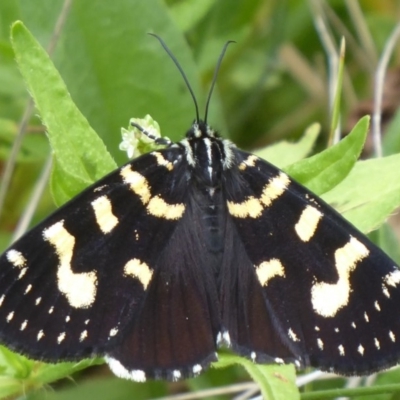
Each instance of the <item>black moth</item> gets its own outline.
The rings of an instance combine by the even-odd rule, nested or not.
[[[394,365],[400,356],[400,273],[394,262],[328,205],[271,164],[236,148],[230,141],[220,138],[197,114],[197,118],[182,141],[176,144],[159,138],[155,142],[167,144],[164,149],[146,154],[128,163],[94,184],[14,243],[0,258],[0,340],[14,350],[33,358],[56,362],[104,355],[114,374],[140,382],[150,378],[176,380],[197,375],[217,359],[216,349],[222,345],[258,363],[293,363],[298,367],[312,366],[343,374],[364,374]]]

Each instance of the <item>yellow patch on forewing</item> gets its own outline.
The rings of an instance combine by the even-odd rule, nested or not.
[[[255,167],[255,163],[258,159],[258,157],[254,155],[250,155],[247,159],[243,161],[239,164],[239,168],[240,170],[244,170],[248,167]]]
[[[262,203],[266,206],[271,206],[272,202],[283,194],[287,188],[290,182],[289,177],[284,173],[282,171],[279,175],[271,179],[268,184],[264,187],[263,192],[261,198]]]
[[[245,218],[249,217],[254,218],[258,218],[261,214],[263,209],[270,206],[272,202],[282,195],[288,187],[290,180],[288,176],[282,172],[279,175],[271,179],[264,187],[260,198],[256,198],[251,196],[242,202],[237,203],[229,201],[227,203],[229,213],[233,216],[239,218]]]
[[[60,292],[64,294],[72,307],[79,308],[86,308],[93,304],[96,295],[97,287],[97,277],[95,271],[80,273],[74,273],[71,268],[71,264],[75,243],[75,239],[63,226],[64,221],[62,220],[44,230],[43,235],[44,239],[51,243],[55,250],[59,259],[57,275],[57,284]]]
[[[138,259],[132,259],[125,264],[124,271],[124,275],[131,276],[138,279],[142,284],[145,290],[146,290],[151,280],[153,272],[146,263],[142,262]]]
[[[143,204],[147,204],[150,200],[151,196],[150,189],[147,179],[139,173],[131,169],[130,165],[127,165],[121,169],[120,173],[125,183],[129,185],[131,190],[140,197]]]
[[[161,197],[157,196],[151,198],[147,207],[148,212],[153,215],[157,217],[161,217],[166,219],[175,220],[181,218],[185,210],[184,204],[176,203],[178,204],[169,204],[164,201]]]
[[[26,265],[26,261],[27,261],[21,252],[17,251],[18,250],[10,249],[6,254],[7,260],[15,266],[15,267],[22,268]]]
[[[173,164],[169,161],[165,159],[163,155],[159,152],[153,152],[152,155],[154,155],[156,157],[157,163],[159,166],[163,166],[169,170],[170,171],[174,170],[173,169]]]
[[[108,233],[112,231],[114,227],[118,224],[118,218],[113,214],[112,209],[112,205],[109,199],[105,196],[101,196],[92,202],[91,204],[95,214],[96,221],[99,227],[104,234]]]
[[[267,286],[268,282],[273,278],[277,276],[285,277],[285,273],[284,268],[282,264],[278,259],[274,258],[269,261],[263,261],[260,265],[256,266],[256,271],[257,277],[259,281],[262,286]]]
[[[162,218],[175,220],[181,218],[185,210],[185,205],[181,203],[169,204],[158,195],[153,197],[151,195],[150,186],[146,178],[142,175],[135,171],[132,171],[131,167],[128,165],[121,169],[121,175],[125,183],[129,185],[132,191],[139,196],[144,206],[146,206],[148,213],[154,216]],[[163,156],[159,153],[160,156]]]
[[[249,216],[253,218],[257,218],[261,215],[263,208],[259,200],[253,197],[249,197],[248,199],[240,203],[236,203],[228,201],[227,203],[229,212],[232,215],[239,218],[245,218]]]
[[[334,317],[338,311],[348,303],[351,288],[349,280],[350,274],[356,267],[359,262],[369,255],[369,250],[363,244],[353,237],[351,237],[348,243],[344,246],[336,250],[335,255],[335,266],[337,270],[339,278],[337,283],[333,284],[318,282],[312,286],[311,297],[313,307],[316,312],[324,317]]]
[[[301,215],[299,220],[295,226],[295,230],[300,239],[304,242],[308,242],[314,235],[316,231],[318,224],[321,219],[323,215],[318,209],[312,206],[308,205],[303,211]]]

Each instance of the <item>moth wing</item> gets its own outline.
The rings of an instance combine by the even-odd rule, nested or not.
[[[29,356],[50,361],[68,360],[103,354],[119,340],[129,322],[142,308],[147,289],[155,276],[154,266],[183,214],[186,192],[182,186],[186,181],[182,174],[171,173],[174,169],[182,168],[183,155],[180,148],[172,148],[144,155],[113,172],[84,191],[12,245],[0,259],[0,338],[3,343],[15,350]]]
[[[234,151],[239,165],[232,169],[225,185],[228,210],[234,228],[244,252],[243,258],[253,286],[257,283],[257,298],[262,297],[263,301],[254,302],[255,314],[270,321],[270,327],[265,322],[262,329],[256,319],[246,328],[246,332],[265,332],[266,340],[270,337],[272,329],[281,342],[273,356],[285,362],[296,360],[296,364],[306,366],[311,365],[319,368],[344,374],[364,374],[395,364],[400,356],[400,319],[398,314],[400,273],[394,261],[323,201],[275,167],[268,163],[242,151]],[[253,339],[245,336],[234,326],[227,326],[233,346],[244,349],[243,354],[261,360],[271,355],[268,344],[261,345]],[[256,296],[246,288],[241,297],[251,299]],[[266,311],[269,317],[260,315]]]

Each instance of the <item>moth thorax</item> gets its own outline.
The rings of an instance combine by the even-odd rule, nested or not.
[[[192,139],[191,142],[194,158],[196,161],[194,168],[194,176],[196,180],[206,187],[216,188],[220,186],[221,179],[221,175],[223,171],[223,153],[221,150],[222,142],[218,139],[206,137],[199,139]]]

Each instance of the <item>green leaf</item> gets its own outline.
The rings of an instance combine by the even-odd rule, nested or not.
[[[364,232],[368,232],[380,226],[388,217],[400,204],[400,181],[399,177],[400,163],[400,154],[391,156],[363,161],[359,161],[348,175],[342,182],[329,192],[324,194],[323,199],[332,205],[347,219]]]
[[[171,13],[180,29],[183,31],[187,31],[195,26],[209,11],[214,4],[214,0],[204,0],[200,1],[196,0],[184,0],[172,4],[170,10]]]
[[[376,230],[372,232],[368,235],[371,240],[376,244],[388,255],[398,264],[400,265],[400,257],[399,240],[392,226],[387,223],[385,223]],[[395,221],[397,222],[397,217]]]
[[[31,360],[21,355],[15,353],[3,346],[0,346],[0,366],[1,370],[0,383],[0,398],[12,395],[21,394],[33,389],[37,389],[48,383],[68,376],[74,373],[90,366],[104,363],[103,358],[90,359],[82,360],[78,362],[74,362],[51,364]]]
[[[58,207],[60,206],[72,198],[78,193],[82,191],[93,182],[89,180],[85,180],[78,176],[75,176],[63,170],[57,158],[54,158],[53,163],[51,175],[50,185],[50,189],[55,203]]]
[[[257,382],[260,387],[263,399],[280,400],[295,400],[300,399],[300,395],[295,383],[296,376],[295,369],[293,364],[281,365],[274,364],[264,365],[256,364],[249,360],[235,355],[225,354],[219,354],[219,362],[213,363],[213,367],[218,368],[223,368],[234,364],[238,364],[243,366],[255,382]]]
[[[316,194],[320,195],[328,191],[334,187],[346,177],[353,167],[362,150],[368,130],[369,122],[369,116],[361,118],[348,136],[335,145],[316,155],[301,161],[285,169],[288,174],[296,180],[307,187]]]
[[[36,364],[40,366],[32,371],[30,382],[35,386],[43,386],[43,385],[74,374],[74,373],[87,368],[94,365],[99,365],[104,363],[104,360],[101,358],[95,358],[93,359],[89,359],[81,360],[78,362],[70,362],[53,364],[41,363]]]
[[[61,169],[67,173],[65,180],[68,176],[79,177],[84,182],[94,182],[116,167],[115,163],[101,140],[91,127],[86,119],[80,112],[73,102],[64,83],[47,54],[21,22],[13,24],[12,33],[12,42],[19,67],[37,107],[40,112],[41,117],[48,130],[48,136],[57,162]],[[74,195],[82,189],[78,184]]]
[[[22,389],[23,387],[20,380],[18,379],[6,376],[0,376],[0,399],[5,398],[18,393],[23,393]]]
[[[317,122],[308,127],[306,130],[302,138],[298,141],[294,143],[285,140],[256,151],[255,154],[273,164],[279,168],[283,168],[303,159],[310,153],[320,132],[320,126]]]

